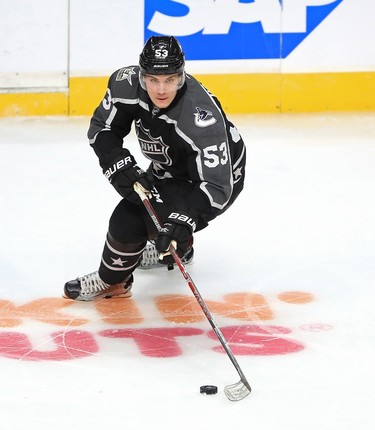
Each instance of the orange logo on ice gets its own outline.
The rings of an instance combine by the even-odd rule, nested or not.
[[[56,298],[42,298],[17,306],[9,300],[0,300],[0,347],[0,355],[11,358],[36,361],[53,360],[68,360],[82,358],[97,353],[103,341],[120,342],[124,348],[136,349],[142,355],[161,358],[175,357],[183,354],[180,342],[182,338],[204,336],[210,339],[208,343],[210,349],[215,352],[224,352],[215,334],[205,322],[205,317],[195,298],[189,295],[158,295],[154,299],[154,304],[160,318],[159,327],[150,327],[144,326],[146,319],[142,312],[142,304],[133,298],[108,300],[104,299],[87,303],[77,302]],[[221,301],[213,300],[205,300],[209,308],[220,320],[219,326],[235,354],[242,355],[273,355],[295,353],[305,348],[301,342],[289,338],[292,332],[288,327],[264,324],[277,318],[265,297],[261,294],[240,292],[225,295]],[[21,326],[29,319],[46,324],[63,327],[66,329],[50,333],[50,339],[45,340],[44,344],[53,344],[45,350],[37,350],[26,334],[9,330]],[[309,292],[281,292],[277,297],[278,301],[289,305],[306,305],[315,299]],[[96,332],[77,329],[99,319],[108,327]],[[300,326],[302,330],[323,331],[332,328],[322,323],[311,323]],[[90,310],[82,318],[82,309]],[[169,323],[178,324],[178,326],[164,326]],[[199,324],[199,327],[189,327],[189,324]]]

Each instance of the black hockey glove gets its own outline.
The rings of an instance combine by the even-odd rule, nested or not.
[[[144,188],[145,192],[149,191],[152,187],[147,177],[147,173],[141,168],[137,166],[134,158],[128,150],[124,150],[123,154],[115,159],[106,169],[103,169],[103,173],[121,196],[134,203],[141,204],[141,201],[138,195],[134,190],[134,183],[137,182]]]
[[[176,242],[176,250],[178,255],[182,258],[187,252],[191,248],[193,239],[192,237],[196,227],[195,221],[187,215],[175,212],[171,212],[163,226],[163,231],[160,232],[156,240],[155,245],[157,250],[163,258],[159,261],[164,264],[170,264],[174,262],[173,257],[167,253],[171,242]]]

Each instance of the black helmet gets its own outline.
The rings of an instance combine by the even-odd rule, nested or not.
[[[185,61],[184,58],[184,54],[180,45],[176,38],[172,36],[152,36],[147,41],[143,49],[139,59],[140,71],[143,75],[148,74],[156,75],[179,74],[184,72]]]

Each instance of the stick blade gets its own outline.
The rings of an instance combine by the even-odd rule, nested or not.
[[[232,401],[238,401],[243,399],[249,395],[251,391],[251,389],[249,385],[244,383],[241,379],[240,381],[234,384],[229,385],[224,388],[224,392],[227,398]]]

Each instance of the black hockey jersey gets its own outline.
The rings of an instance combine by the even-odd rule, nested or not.
[[[93,115],[88,133],[89,141],[99,158],[100,164],[104,170],[119,154],[124,143],[123,139],[131,130],[133,123],[142,152],[151,162],[150,168],[157,182],[170,179],[189,181],[194,187],[186,205],[198,213],[208,220],[212,219],[227,208],[242,189],[245,173],[246,152],[244,143],[237,129],[227,118],[218,100],[192,76],[187,74],[184,84],[169,107],[165,109],[159,109],[154,106],[145,90],[139,84],[139,66],[129,66],[114,72],[109,79],[107,93]]]

